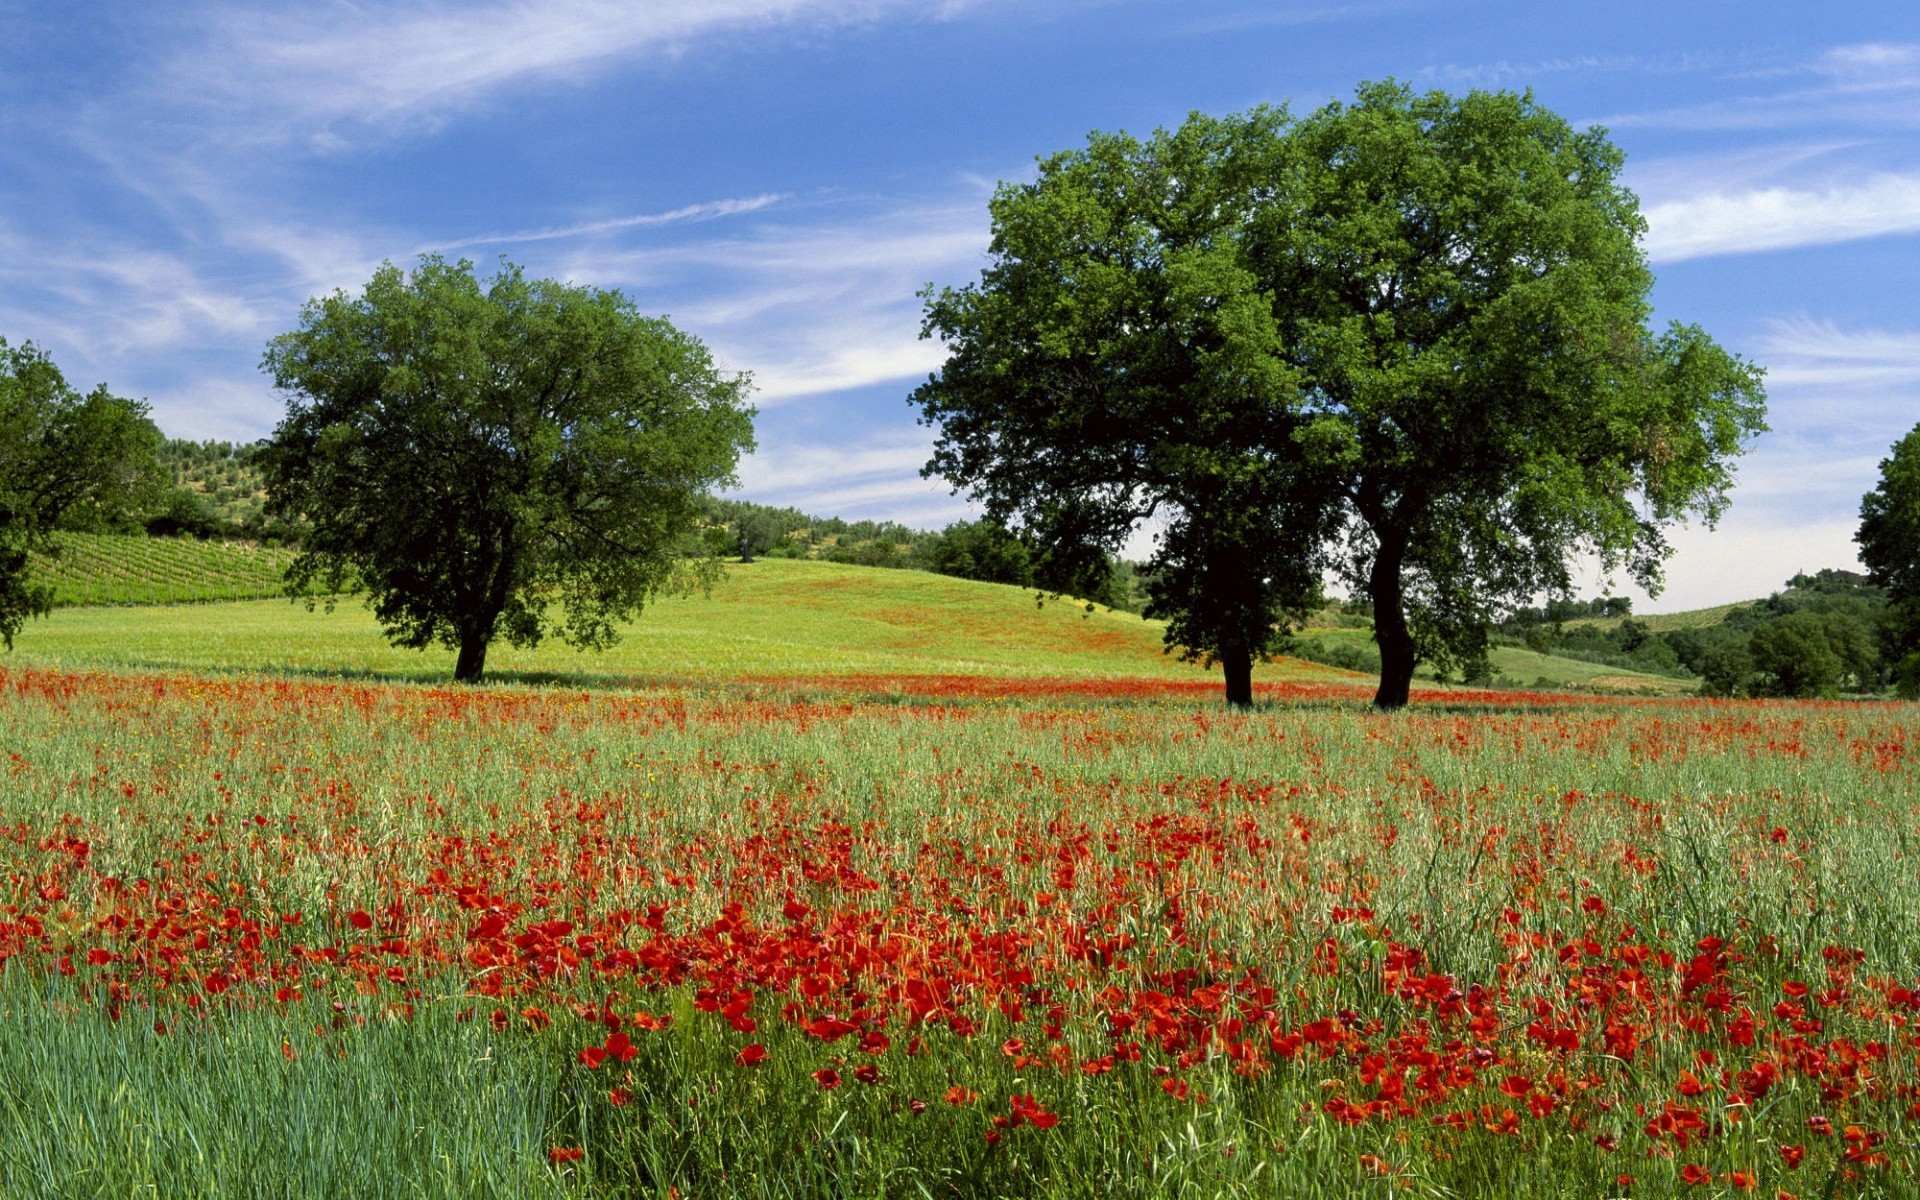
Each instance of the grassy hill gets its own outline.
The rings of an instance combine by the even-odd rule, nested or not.
[[[733,564],[713,594],[656,601],[610,652],[583,655],[555,642],[525,652],[497,642],[489,656],[488,673],[494,678],[588,684],[677,679],[873,674],[1180,679],[1198,681],[1219,676],[1161,653],[1162,626],[1133,615],[1060,601],[1037,607],[1031,591],[914,571],[866,568],[812,561],[764,559],[749,565]],[[435,680],[450,677],[454,654],[440,648],[419,652],[390,647],[358,600],[346,597],[331,614],[281,600],[176,607],[63,609],[23,630],[10,661],[43,664],[361,674]],[[1346,672],[1287,661],[1256,670],[1256,680],[1362,680]]]
[[[712,596],[662,598],[606,653],[584,655],[555,642],[527,651],[496,643],[488,659],[495,679],[591,683],[713,678],[872,675],[1208,679],[1213,673],[1162,653],[1162,625],[1130,614],[1058,600],[1038,607],[1030,590],[933,574],[804,560],[766,558],[733,566]],[[418,652],[390,647],[357,598],[344,598],[330,614],[280,599],[280,580],[292,550],[218,541],[65,534],[61,556],[37,564],[63,609],[23,631],[11,661],[181,669],[290,671],[437,680],[451,675],[452,652],[440,649]],[[1694,689],[1691,682],[1499,646],[1492,655],[1499,685],[1592,691],[1673,694]],[[1346,681],[1366,687],[1370,677],[1291,658],[1258,668],[1256,681]],[[1349,627],[1312,629],[1313,639],[1370,645],[1370,631]]]
[[[1635,615],[1630,618],[1654,633],[1667,632],[1680,629],[1705,628],[1720,624],[1731,610],[1749,606],[1758,601],[1745,601],[1671,613]],[[1566,622],[1568,626],[1586,626],[1603,630],[1610,630],[1618,627],[1624,618],[1582,618]]]

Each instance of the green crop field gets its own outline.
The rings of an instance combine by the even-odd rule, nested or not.
[[[59,552],[52,556],[36,556],[32,566],[35,578],[51,586],[57,606],[158,605],[238,600],[281,595],[284,570],[293,557],[292,550],[233,542],[137,536],[65,533],[58,536]]]

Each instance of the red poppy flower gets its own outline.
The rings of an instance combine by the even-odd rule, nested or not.
[[[822,1068],[812,1073],[812,1077],[816,1080],[821,1090],[831,1090],[839,1086],[842,1081],[837,1071],[831,1068]]]
[[[761,1043],[748,1043],[736,1056],[735,1062],[737,1066],[748,1067],[756,1066],[767,1058],[767,1051]]]

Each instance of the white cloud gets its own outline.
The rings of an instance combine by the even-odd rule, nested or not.
[[[969,6],[961,0],[934,5],[900,0],[500,0],[491,3],[422,5],[387,2],[289,6],[260,11],[228,10],[217,19],[205,42],[173,65],[168,85],[174,93],[217,100],[264,126],[264,132],[305,134],[323,147],[338,139],[340,122],[379,125],[428,123],[481,102],[502,88],[551,81],[572,82],[621,61],[674,59],[696,42],[753,29],[787,25],[844,26],[895,15],[947,17]]]
[[[0,228],[0,319],[19,337],[36,339],[77,354],[95,364],[137,352],[171,349],[190,343],[214,343],[259,332],[268,318],[268,308],[246,290],[207,278],[180,255],[126,244],[29,242]]]
[[[1920,385],[1920,332],[1896,332],[1881,330],[1842,330],[1831,322],[1803,316],[1772,320],[1762,344],[1763,359],[1768,363],[1770,385],[1818,386],[1837,387],[1858,394],[1858,389],[1871,386]],[[1873,404],[1886,398],[1877,392],[1868,401]],[[1920,414],[1920,401],[1914,402],[1914,411]]]
[[[1518,63],[1505,59],[1486,63],[1449,63],[1423,68],[1412,75],[1416,85],[1453,88],[1483,88],[1525,86],[1543,76],[1561,74],[1600,74],[1605,73],[1674,74],[1699,70],[1711,65],[1714,60],[1697,54],[1688,53],[1659,58],[1642,55],[1599,55],[1593,54],[1561,56]]]
[[[1832,48],[1822,54],[1812,67],[1815,71],[1830,78],[1836,87],[1848,91],[1871,91],[1920,87],[1920,43],[1865,43]]]
[[[249,380],[201,376],[147,395],[154,420],[169,436],[195,440],[252,441],[270,434],[283,409],[269,382],[263,378]]]
[[[752,371],[756,381],[755,403],[767,408],[826,393],[898,382],[905,391],[938,367],[945,355],[938,342],[919,338],[923,307],[916,294],[928,283],[972,283],[985,260],[988,231],[983,204],[958,206],[904,206],[889,210],[846,207],[813,224],[767,224],[733,236],[627,248],[590,242],[567,252],[555,265],[564,278],[626,288],[645,311],[668,310],[677,324],[703,338],[729,369]]]
[[[1652,260],[1671,262],[1707,256],[1772,250],[1920,231],[1920,174],[1880,174],[1860,183],[1839,185],[1816,191],[1777,187],[1739,191],[1709,192],[1650,205],[1643,211],[1649,226],[1645,245]]]
[[[1722,131],[1818,126],[1888,126],[1905,129],[1920,124],[1920,114],[1913,93],[1920,89],[1920,44],[1868,43],[1830,48],[1813,57],[1750,73],[1745,77],[1793,81],[1781,90],[1751,93],[1650,111],[1619,113],[1599,122],[1612,129],[1640,126]]]
[[[1861,569],[1852,539],[1858,520],[1839,518],[1815,521],[1783,519],[1773,515],[1745,512],[1737,505],[1714,531],[1693,525],[1673,532],[1669,538],[1675,552],[1666,565],[1665,586],[1658,597],[1649,597],[1620,575],[1613,580],[1613,594],[1633,596],[1635,611],[1645,613],[1673,612],[1761,598],[1781,589],[1792,575],[1826,568]],[[1596,570],[1589,573],[1584,594],[1599,594],[1605,582]]]
[[[706,220],[758,211],[788,198],[785,193],[770,193],[752,197],[691,204],[662,213],[632,215],[578,223],[566,226],[525,231],[471,236],[421,247],[416,254],[468,248],[478,246],[515,244],[602,236],[631,229]]]
[[[763,448],[741,464],[742,485],[735,495],[757,502],[794,507],[817,516],[868,517],[893,520],[922,527],[935,527],[973,515],[974,508],[942,479],[922,479],[918,473],[932,453],[931,431],[913,428],[891,430],[832,444],[783,441],[776,447]]]
[[[916,429],[882,434],[854,444],[783,444],[776,450],[761,450],[741,465],[742,488],[765,494],[805,493],[829,486],[842,486],[851,480],[870,480],[876,476],[917,478],[919,470],[931,456],[933,440],[930,433]]]

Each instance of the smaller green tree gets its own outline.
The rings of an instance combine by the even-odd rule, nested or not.
[[[84,395],[72,388],[46,354],[29,342],[14,348],[0,338],[0,638],[9,650],[26,619],[49,612],[52,592],[30,576],[34,554],[55,555],[58,551],[57,530],[96,528],[113,519],[157,505],[164,494],[165,477],[157,455],[163,439],[143,404],[111,395],[102,384]]]
[[[1872,582],[1886,589],[1888,605],[1881,619],[1882,653],[1901,695],[1911,698],[1920,697],[1920,424],[1893,445],[1890,457],[1880,463],[1880,482],[1862,500],[1860,527],[1855,538]]]
[[[927,556],[928,564],[934,572],[962,578],[1027,587],[1035,582],[1033,554],[1029,546],[1004,526],[991,520],[955,522],[947,526],[938,541],[930,546]]]
[[[1752,634],[1747,651],[1758,677],[1752,688],[1756,694],[1781,697],[1801,697],[1829,695],[1836,691],[1846,667],[1828,636],[1826,625],[1815,612],[1797,611],[1760,625]]]
[[[717,557],[692,557],[703,492],[732,482],[737,457],[752,446],[748,378],[719,372],[702,343],[662,319],[644,317],[618,292],[527,279],[509,263],[483,288],[468,262],[449,264],[430,255],[409,275],[384,264],[358,297],[337,293],[308,304],[299,328],[270,342],[263,365],[288,398],[288,412],[262,456],[273,513],[305,519],[312,527],[288,577],[296,596],[359,582],[393,643],[418,648],[438,642],[457,648],[456,680],[477,682],[495,637],[526,647],[553,633],[578,648],[606,647],[652,595],[705,583],[719,570]]]

